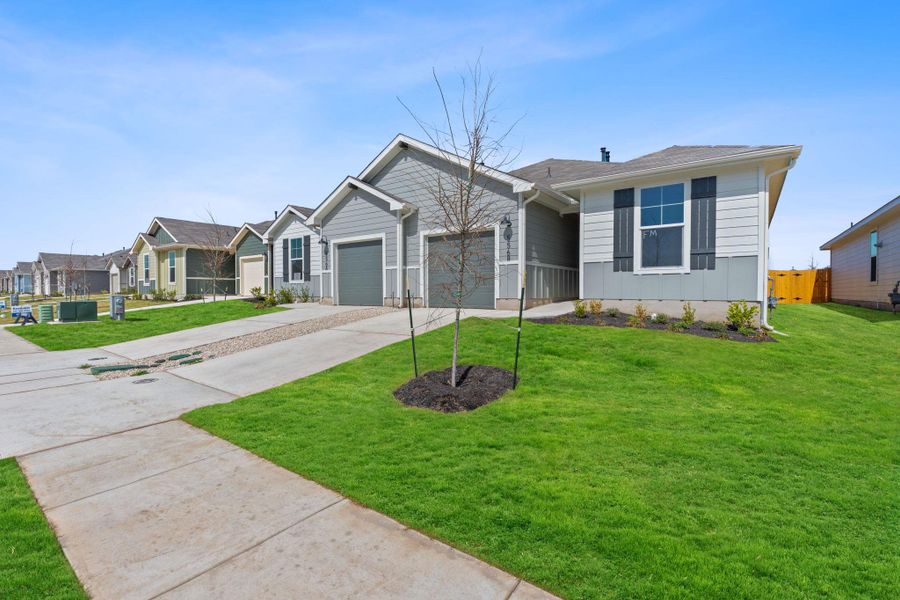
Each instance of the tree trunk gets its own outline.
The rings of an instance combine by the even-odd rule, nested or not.
[[[451,387],[457,387],[457,365],[459,341],[460,323],[461,309],[458,304],[455,311],[455,323],[452,362],[451,377]]]

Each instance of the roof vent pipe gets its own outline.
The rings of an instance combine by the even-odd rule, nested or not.
[[[610,162],[610,151],[608,151],[606,147],[601,147],[601,162]]]

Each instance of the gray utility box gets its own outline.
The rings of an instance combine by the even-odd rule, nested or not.
[[[125,320],[125,295],[110,295],[110,311],[109,315],[112,320]]]
[[[19,294],[17,293],[13,293],[10,297],[10,306],[18,306],[19,304]]]

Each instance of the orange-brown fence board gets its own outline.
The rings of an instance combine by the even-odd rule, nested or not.
[[[774,294],[782,304],[798,304],[821,303],[830,301],[831,291],[831,268],[824,269],[792,270],[769,270],[769,276],[773,278],[775,283]]]

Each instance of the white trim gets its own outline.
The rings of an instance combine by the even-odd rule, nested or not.
[[[284,284],[299,283],[308,283],[303,276],[302,263],[305,261],[303,239],[305,237],[310,237],[310,245],[312,245],[312,236],[301,236],[299,237],[285,237],[281,239],[288,239],[288,277],[287,281],[283,281]],[[291,255],[291,241],[295,239],[301,239],[301,262],[300,279],[294,279],[293,266],[292,262],[295,260]],[[312,276],[312,256],[310,256],[310,276]],[[312,254],[312,250],[310,248],[310,255]]]
[[[308,223],[307,225],[308,218],[298,211],[291,205],[287,205],[276,217],[276,218],[266,231],[262,233],[261,237],[265,242],[271,244],[277,239],[272,237],[273,230],[280,226],[280,224],[287,214],[291,214],[297,217],[303,225],[312,230],[313,229]]]
[[[634,245],[633,249],[634,263],[633,273],[637,275],[660,274],[690,274],[690,248],[691,216],[690,180],[674,180],[670,182],[635,187],[634,209],[635,213],[634,224]],[[645,189],[649,189],[679,184],[683,185],[683,222],[676,224],[666,224],[650,226],[641,226],[641,192]],[[682,227],[682,264],[678,266],[662,267],[650,267],[644,268],[642,264],[642,230]]]
[[[584,223],[585,219],[584,200],[584,190],[579,190],[579,287],[579,299],[584,299],[585,262],[584,251]]]
[[[757,170],[759,191],[758,196],[758,268],[757,278],[758,284],[757,301],[761,303],[760,312],[762,319],[767,321],[765,313],[767,309],[768,273],[767,265],[768,261],[768,242],[766,233],[768,229],[768,192],[766,184],[766,175],[764,166],[759,166]]]
[[[245,262],[252,262],[261,261],[263,264],[263,270],[264,274],[263,281],[263,286],[265,286],[267,277],[266,274],[266,261],[264,256],[260,254],[255,254],[253,255],[243,256],[239,258],[237,275],[235,278],[236,282],[240,279],[241,284],[236,291],[237,291],[239,295],[245,295],[243,289],[243,281],[242,272]]]
[[[411,204],[404,202],[361,180],[348,175],[334,190],[315,210],[309,217],[308,221],[315,225],[322,225],[322,219],[328,214],[355,188],[363,191],[387,203],[390,211],[397,210],[410,210],[414,208]]]
[[[382,257],[380,272],[382,281],[382,306],[386,295],[386,280],[385,276],[386,264],[386,234],[383,232],[376,234],[366,234],[329,240],[330,254],[333,257],[332,262],[332,270],[327,272],[332,274],[331,280],[332,296],[334,305],[339,305],[339,291],[338,286],[339,272],[339,262],[337,258],[336,250],[335,246],[356,242],[377,240],[381,241]],[[323,274],[327,271],[320,271]]]
[[[632,171],[591,178],[587,178],[564,183],[552,186],[556,190],[564,190],[573,189],[637,178],[661,175],[688,169],[707,168],[743,162],[754,161],[787,156],[797,158],[802,150],[802,146],[797,145],[779,146],[779,147],[719,157]]]
[[[427,275],[427,261],[424,256],[425,243],[426,238],[449,234],[449,230],[437,228],[437,229],[420,230],[419,235],[419,268],[421,269],[419,275],[419,286],[420,296],[423,300],[423,306],[429,307],[429,300],[425,283]],[[500,263],[499,258],[500,254],[499,237],[499,222],[492,226],[488,226],[476,231],[486,231],[493,230],[495,243],[494,309],[496,309],[496,303],[499,296]]]
[[[178,242],[177,238],[160,222],[158,217],[154,217],[150,225],[145,232],[147,235],[151,235],[150,231],[152,228],[154,223],[159,224],[160,228],[164,230],[174,242]]]

